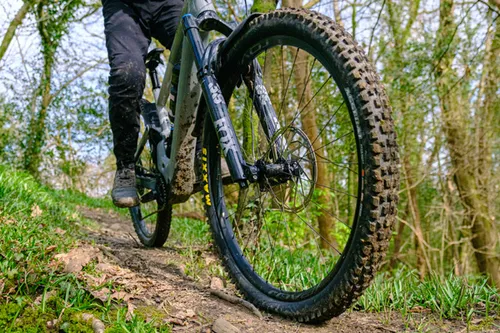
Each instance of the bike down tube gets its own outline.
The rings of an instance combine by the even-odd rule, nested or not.
[[[203,62],[203,57],[205,49],[201,39],[198,25],[195,18],[190,14],[186,14],[182,18],[185,34],[191,44],[195,62],[198,72],[198,77],[208,108],[209,113],[215,128],[218,138],[223,150],[233,181],[238,182],[243,188],[247,186],[245,174],[243,167],[246,164],[244,159],[230,118],[228,114],[228,109],[219,85],[213,73],[209,73],[207,69],[208,65]]]

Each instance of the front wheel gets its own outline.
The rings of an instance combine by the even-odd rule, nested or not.
[[[203,165],[206,212],[223,262],[237,286],[245,297],[262,309],[305,322],[320,322],[342,313],[357,299],[369,284],[386,252],[396,212],[399,182],[398,165],[399,160],[390,108],[386,94],[364,53],[344,30],[325,16],[305,10],[283,9],[266,14],[252,21],[247,31],[222,55],[219,80],[229,108],[229,113],[247,163],[266,166],[285,165],[294,172],[287,176],[268,178],[264,177],[244,188],[228,183],[222,167],[224,160],[212,123],[208,121],[205,128]],[[263,119],[265,115],[255,111],[255,98],[264,98],[261,103],[272,103],[277,119]],[[269,121],[279,130],[271,136],[267,130]],[[263,74],[248,69],[255,68],[255,60],[259,63]],[[263,83],[255,84],[258,74]],[[265,88],[270,98],[261,93]]]

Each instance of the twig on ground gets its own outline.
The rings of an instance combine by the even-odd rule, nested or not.
[[[120,263],[120,260],[112,253],[111,252],[108,248],[102,245],[97,245],[98,248],[102,251],[105,256],[111,259],[116,263]]]
[[[390,328],[384,327],[386,326],[376,325],[369,325],[372,326],[374,328],[381,330],[387,331],[392,333],[396,333],[399,332]]]
[[[142,248],[141,244],[137,241],[135,237],[129,232],[130,233],[127,233],[134,242],[136,243],[137,247]]]
[[[229,295],[223,292],[218,290],[210,289],[210,294],[214,296],[218,297],[229,302],[233,304],[238,304],[243,306],[250,310],[250,311],[260,319],[263,319],[263,315],[261,313],[254,305],[247,301],[238,297]]]

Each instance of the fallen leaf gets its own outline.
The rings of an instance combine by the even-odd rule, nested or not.
[[[96,265],[95,269],[98,271],[103,272],[110,273],[116,270],[117,267],[113,265],[106,263],[100,263]]]
[[[54,231],[56,234],[63,235],[66,233],[66,230],[60,229],[62,228],[57,227]]]
[[[43,212],[38,205],[34,204],[31,209],[31,217],[34,218],[39,217]]]
[[[100,286],[107,280],[107,276],[104,274],[99,277],[94,276],[87,274],[86,273],[83,277],[89,286],[95,287],[99,287]]]
[[[92,259],[96,258],[99,253],[99,249],[95,248],[91,246],[82,246],[84,247],[73,248],[69,253],[56,255],[55,258],[63,262],[65,266],[63,270],[66,273],[76,273],[81,271]]]
[[[182,320],[177,318],[170,318],[166,321],[169,323],[174,325],[183,326],[186,324],[185,321]]]
[[[208,266],[212,263],[216,261],[216,259],[212,257],[206,257],[205,260],[205,264]]]
[[[131,302],[127,302],[127,307],[126,320],[128,321],[132,320],[132,319],[134,312],[135,307]]]
[[[47,254],[55,250],[58,247],[55,245],[50,245],[52,246],[48,246],[45,250],[45,254]]]
[[[192,318],[196,316],[196,313],[191,309],[186,309],[185,311],[181,311],[176,314],[175,313],[175,318],[176,317],[183,320],[187,318]]]
[[[240,330],[223,318],[221,317],[216,320],[212,326],[212,328],[213,332],[218,333],[235,333],[240,332]]]
[[[114,292],[111,296],[112,299],[121,300],[125,301],[126,302],[130,300],[131,297],[132,299],[132,295],[128,293],[123,291],[118,291],[120,292]]]
[[[56,319],[52,319],[54,320],[47,321],[46,326],[49,329],[54,329],[56,326],[58,322],[58,320]]]
[[[109,296],[110,296],[110,290],[107,288],[103,288],[99,290],[89,290],[93,297],[102,301],[102,302],[106,302],[107,301]]]
[[[430,311],[432,310],[423,307],[421,306],[415,306],[409,310],[409,312],[416,313],[432,312]]]
[[[53,296],[58,294],[56,290],[50,290],[49,292],[45,293],[45,300],[47,300]],[[34,303],[35,305],[39,305],[41,304],[44,297],[44,294],[40,294],[42,295],[37,296],[35,300],[34,299]]]

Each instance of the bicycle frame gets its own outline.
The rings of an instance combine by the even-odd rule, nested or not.
[[[185,1],[182,13],[182,18],[177,29],[161,88],[154,91],[157,112],[164,131],[168,133],[170,128],[167,105],[171,88],[174,65],[181,63],[177,91],[174,126],[170,156],[175,163],[170,163],[165,151],[165,138],[158,144],[157,155],[157,166],[170,188],[171,201],[176,202],[185,202],[195,191],[196,176],[194,170],[194,163],[196,144],[196,138],[193,133],[197,121],[202,92],[205,97],[206,108],[213,122],[233,180],[245,188],[248,180],[257,181],[257,171],[255,166],[247,165],[244,159],[229,116],[227,106],[213,71],[208,69],[217,56],[217,52],[208,52],[211,47],[217,47],[214,43],[208,44],[208,32],[214,30],[226,35],[228,43],[243,30],[249,22],[260,14],[251,15],[234,30],[217,16],[211,1],[201,0]],[[253,98],[257,113],[264,116],[261,120],[267,135],[270,139],[278,129],[275,111],[268,102],[269,98],[261,81],[256,81],[255,86],[259,85],[264,89],[256,90],[258,98]],[[258,64],[255,60],[252,68],[258,73],[262,74]],[[139,144],[138,151],[142,150],[147,140],[143,138]]]

